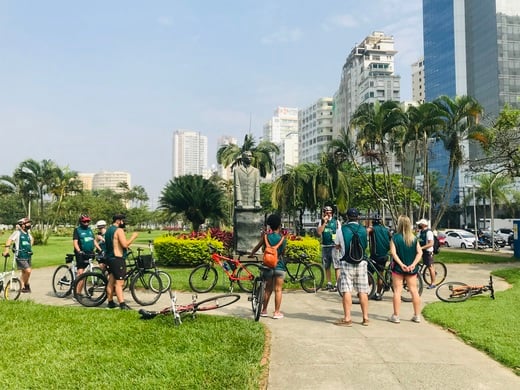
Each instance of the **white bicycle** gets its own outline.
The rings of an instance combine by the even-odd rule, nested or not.
[[[15,300],[19,298],[21,291],[21,282],[19,278],[15,274],[15,257],[13,257],[12,263],[10,271],[7,271],[7,260],[10,255],[8,254],[4,256],[4,271],[0,275],[0,292],[1,296],[7,300]]]

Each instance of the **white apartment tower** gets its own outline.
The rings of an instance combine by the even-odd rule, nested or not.
[[[208,150],[207,145],[207,137],[200,134],[200,132],[185,130],[176,130],[173,135],[172,164],[172,177],[176,177],[193,174],[194,175],[206,175],[207,173]]]
[[[217,151],[223,146],[234,144],[237,145],[237,139],[233,137],[225,135],[222,136],[217,139]],[[231,169],[231,165],[226,168],[219,164],[218,167],[218,175],[223,179],[227,181],[232,180],[233,180],[233,175]]]
[[[283,140],[288,134],[297,131],[298,127],[298,108],[278,107],[274,112],[274,116],[263,126],[263,139],[277,144]]]
[[[299,150],[299,162],[319,163],[321,154],[326,151],[327,145],[333,138],[333,99],[330,97],[322,97],[314,103],[306,108],[300,110],[298,116]]]
[[[275,156],[274,161],[276,168],[276,170],[272,172],[272,179],[275,180],[287,172],[287,166],[297,166],[299,159],[299,150],[298,146],[299,142],[299,136],[298,132],[293,132],[286,135],[284,139],[277,144],[279,148],[280,153]]]
[[[425,101],[425,90],[424,67],[424,57],[420,57],[419,60],[412,64],[412,74],[411,72],[412,80],[412,101],[422,103]]]
[[[348,128],[350,120],[356,110],[362,103],[381,102],[389,100],[400,102],[400,77],[394,73],[394,57],[397,52],[394,48],[394,41],[393,36],[388,36],[381,32],[375,31],[364,39],[361,44],[354,47],[347,58],[342,70],[340,85],[334,96],[334,133],[339,134],[340,130]]]

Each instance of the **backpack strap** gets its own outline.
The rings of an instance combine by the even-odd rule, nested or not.
[[[281,240],[275,245],[271,245],[268,240],[267,237],[267,233],[266,235],[265,233],[264,238],[265,245],[271,247],[275,249],[278,249],[283,242],[285,238],[284,236],[281,236]]]

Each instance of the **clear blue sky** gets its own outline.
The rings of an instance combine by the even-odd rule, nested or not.
[[[171,177],[171,157],[172,135],[175,129],[197,130],[209,138],[210,163],[214,163],[217,137],[224,134],[235,136],[240,144],[250,127],[257,141],[262,133],[262,127],[277,106],[306,107],[320,97],[333,95],[339,85],[342,65],[353,46],[373,31],[381,31],[394,36],[397,51],[396,71],[401,77],[401,94],[403,101],[411,96],[411,65],[422,53],[422,27],[421,0],[322,1],[286,0],[154,1],[92,0],[84,2],[64,0],[0,0],[0,121],[1,133],[0,174],[11,174],[18,164],[28,158],[54,160],[58,165],[82,172],[127,171],[132,175],[132,185],[143,185],[152,198],[157,198]]]

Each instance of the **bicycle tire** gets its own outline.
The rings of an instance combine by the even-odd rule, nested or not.
[[[60,298],[63,298],[71,294],[74,282],[74,276],[71,269],[68,265],[59,265],[54,272],[52,279],[52,287],[55,295]]]
[[[21,281],[16,277],[12,277],[6,284],[4,287],[3,295],[6,300],[17,300],[19,297],[21,293]]]
[[[438,285],[442,284],[445,280],[447,275],[447,268],[445,264],[444,263],[435,261],[433,264],[436,276],[435,279],[435,284]],[[423,270],[422,275],[423,279],[426,284],[427,285],[431,285],[432,283],[429,267],[425,266]]]
[[[240,294],[224,294],[218,295],[201,301],[194,304],[194,312],[201,311],[207,311],[216,309],[224,307],[230,305],[234,303],[240,299]]]
[[[323,285],[324,279],[324,271],[322,266],[318,264],[307,264],[304,269],[301,275],[300,284],[303,290],[308,293],[314,293],[321,289]]]
[[[406,280],[403,280],[403,286],[401,296],[401,301],[406,302],[412,302],[412,296],[406,284]],[[423,292],[424,286],[424,285],[423,281],[420,275],[417,275],[417,288],[419,296],[421,296]]]
[[[239,288],[243,291],[247,293],[252,293],[253,289],[255,278],[261,276],[262,272],[259,265],[255,263],[249,263],[247,264],[242,264],[242,267],[238,270],[237,275],[238,280],[237,281]],[[251,279],[246,279],[249,274],[251,274]]]
[[[265,288],[265,281],[260,277],[256,277],[254,284],[254,288],[252,294],[252,308],[255,321],[259,321],[263,305],[264,300]]]
[[[132,296],[136,303],[140,304],[142,306],[148,306],[157,302],[162,293],[162,283],[161,278],[158,273],[152,270],[140,270],[132,279],[130,283],[130,289]]]
[[[104,274],[93,272],[84,272],[75,281],[73,290],[75,299],[82,305],[88,307],[95,307],[101,305],[107,298],[107,290],[108,280]]]
[[[208,264],[201,264],[193,269],[189,277],[189,284],[191,289],[196,292],[201,293],[205,293],[210,291],[214,288],[217,283],[218,279],[218,274],[216,269],[212,265]]]
[[[170,291],[172,281],[171,277],[167,272],[160,270],[156,270],[157,275],[161,278],[162,288],[161,293],[166,293],[169,289]],[[156,288],[156,286],[152,284],[151,287],[152,289]]]
[[[368,294],[368,298],[369,300],[373,298],[376,292],[377,286],[377,285],[372,274],[373,273],[367,272],[369,290]],[[352,303],[355,304],[359,304],[360,302],[358,294],[352,294]]]
[[[467,284],[460,282],[447,282],[438,286],[436,290],[436,295],[441,301],[451,303],[458,302],[462,302],[468,299],[472,295],[471,290]],[[462,289],[461,291],[454,294],[453,289],[455,287],[463,287],[468,289]]]

